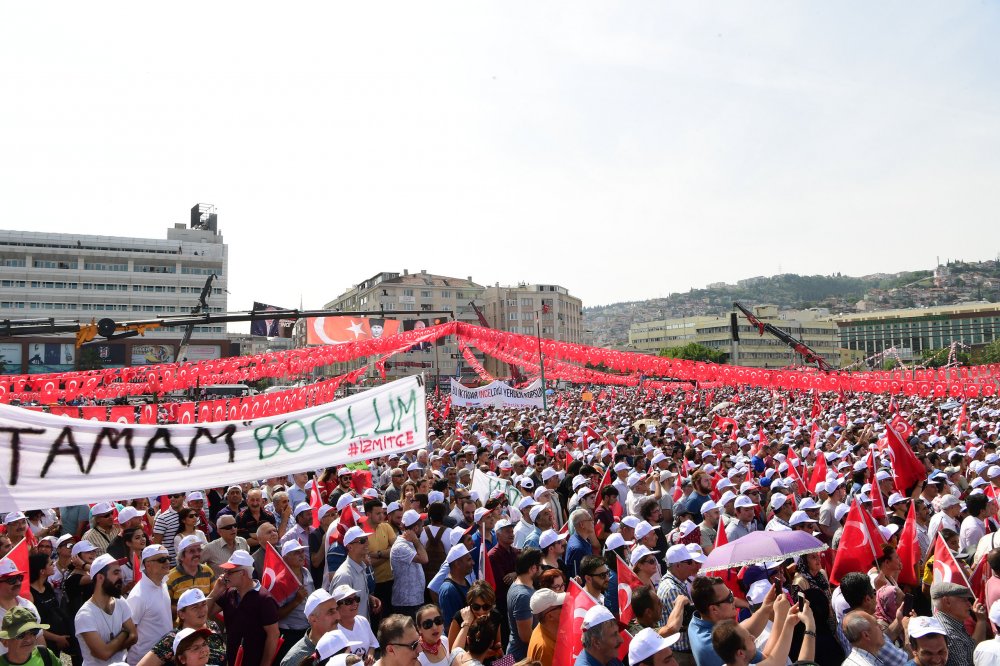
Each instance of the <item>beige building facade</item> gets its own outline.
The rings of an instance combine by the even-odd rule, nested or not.
[[[405,268],[402,273],[392,272],[379,273],[355,285],[324,305],[322,309],[349,312],[368,312],[370,318],[379,318],[382,311],[406,311],[401,314],[385,314],[384,319],[397,319],[404,322],[399,330],[408,330],[417,320],[427,325],[455,320],[478,324],[478,318],[472,304],[482,308],[484,287],[474,282],[471,277],[459,278],[430,274],[423,270],[411,273]],[[386,364],[386,381],[423,372],[432,390],[438,380],[442,390],[448,390],[448,378],[456,377],[467,383],[474,381],[479,377],[462,357],[454,336],[449,336],[436,345],[429,344],[391,357]],[[335,376],[353,370],[373,359],[357,359],[347,363],[334,364],[323,369],[323,376]],[[294,336],[297,346],[305,346],[305,320],[296,323]],[[367,382],[381,382],[381,377],[373,370],[369,370]],[[481,364],[484,356],[474,351],[475,355]]]
[[[531,336],[539,335],[544,338],[571,343],[582,343],[582,301],[569,293],[568,289],[557,285],[521,283],[513,286],[496,285],[486,288],[483,294],[484,307],[483,311],[490,328]],[[510,377],[509,365],[487,358],[486,368],[493,376]]]
[[[739,344],[735,348],[737,359],[731,358],[734,350],[729,316],[702,316],[667,319],[633,324],[629,331],[629,347],[635,351],[656,354],[662,349],[680,347],[690,343],[696,343],[727,354],[726,362],[750,367],[775,368],[801,364],[804,360],[787,345],[769,333],[763,335],[740,313],[738,319]],[[763,305],[752,308],[755,316],[762,321],[785,331],[808,346],[825,359],[831,367],[839,367],[842,359],[839,341],[839,329],[836,323],[824,318],[829,314],[821,310],[779,312],[775,306]]]

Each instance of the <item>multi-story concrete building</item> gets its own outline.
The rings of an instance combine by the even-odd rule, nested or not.
[[[228,250],[218,229],[217,217],[212,206],[200,204],[192,208],[190,225],[178,224],[167,230],[166,239],[153,239],[74,234],[0,230],[0,320],[47,319],[87,323],[107,317],[118,323],[188,313],[195,305],[209,275],[216,275],[208,302],[209,312],[225,312]],[[81,367],[115,367],[173,361],[183,329],[148,329],[144,336],[99,342],[76,349],[74,335],[7,338],[0,341],[0,366],[6,374],[57,372]],[[224,324],[196,326],[185,359],[196,360],[229,355]]]
[[[744,366],[764,368],[773,368],[802,363],[802,358],[784,343],[768,333],[761,336],[740,312],[738,320],[739,341],[737,359],[731,358],[733,346],[730,316],[698,316],[637,323],[631,326],[629,332],[629,345],[633,350],[656,354],[662,349],[680,347],[690,343],[695,343],[721,351],[727,355],[727,361]],[[779,313],[775,306],[764,305],[753,308],[754,314],[760,320],[783,330],[803,342],[826,360],[831,367],[839,367],[842,357],[840,352],[838,327],[834,322],[823,318],[828,312],[810,310]]]
[[[483,295],[485,317],[492,328],[532,336],[539,335],[544,338],[573,343],[582,343],[582,300],[569,294],[566,288],[557,285],[529,284],[521,283],[515,286],[502,286],[497,283],[486,289]],[[510,376],[509,366],[488,357],[485,369],[495,376]]]
[[[1000,338],[1000,303],[975,302],[951,305],[878,311],[839,315],[831,318],[839,326],[840,344],[847,349],[861,351],[868,357],[894,347],[902,360],[919,359],[924,351],[941,349],[957,342],[972,348],[983,346]]]
[[[399,319],[404,323],[399,330],[410,330],[418,321],[427,326],[454,319],[471,323],[479,323],[472,303],[481,308],[484,287],[474,282],[471,277],[456,278],[430,274],[423,270],[412,274],[405,268],[402,273],[386,272],[379,273],[353,286],[322,307],[327,310],[370,313],[369,317],[380,317],[380,312],[402,310],[413,314],[385,315],[385,319]],[[423,372],[432,388],[439,379],[443,390],[447,390],[449,377],[459,377],[468,382],[479,378],[463,358],[453,335],[434,345],[428,345],[395,355],[386,363],[386,380]],[[335,364],[324,369],[323,376],[334,376],[354,369],[366,363],[367,359],[360,359],[347,363]],[[297,345],[306,345],[305,320],[296,323],[294,335]],[[484,362],[482,353],[474,352],[480,363]]]

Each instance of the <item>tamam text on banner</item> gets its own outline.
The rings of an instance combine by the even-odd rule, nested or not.
[[[208,488],[349,463],[426,447],[426,400],[422,380],[414,375],[342,399],[297,411],[251,420],[169,425],[138,425],[73,419],[0,404],[0,513],[97,502],[102,500],[154,496],[197,488]]]

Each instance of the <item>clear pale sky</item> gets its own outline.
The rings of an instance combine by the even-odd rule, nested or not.
[[[23,3],[6,7],[0,23],[0,194],[3,228],[161,237],[198,202],[215,203],[230,252],[229,309],[249,308],[254,299],[285,306],[319,307],[349,286],[380,271],[425,270],[489,283],[561,283],[588,305],[654,297],[715,282],[780,272],[866,274],[933,267],[935,258],[994,259],[1000,251],[1000,5],[993,2],[462,2]]]

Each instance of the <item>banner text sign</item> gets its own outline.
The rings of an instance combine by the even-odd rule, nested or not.
[[[127,499],[223,486],[238,482],[345,464],[426,447],[426,403],[422,379],[412,376],[332,402],[297,411],[254,420],[175,425],[128,425],[72,419],[0,404],[0,512],[74,505],[112,499]]]

